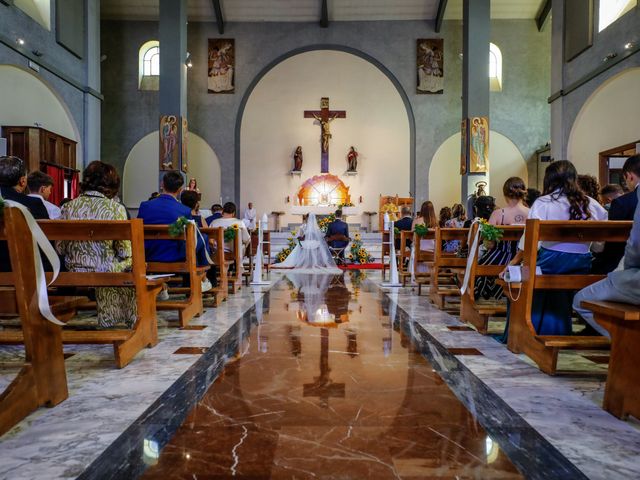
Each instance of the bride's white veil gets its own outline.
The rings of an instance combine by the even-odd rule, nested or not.
[[[281,268],[291,268],[302,271],[307,271],[311,272],[324,271],[330,273],[341,273],[332,257],[327,244],[324,238],[324,234],[317,225],[316,217],[314,213],[310,213],[307,222],[304,239],[291,253],[284,262],[277,265]]]

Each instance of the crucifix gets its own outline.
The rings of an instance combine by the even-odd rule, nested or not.
[[[329,110],[329,97],[321,97],[321,110],[308,110],[304,111],[304,118],[314,118],[320,123],[321,129],[321,173],[329,173],[329,141],[332,136],[330,132],[330,122],[337,118],[346,119],[346,111],[342,110]]]

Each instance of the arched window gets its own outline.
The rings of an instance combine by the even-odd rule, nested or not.
[[[637,0],[600,0],[599,5],[599,22],[598,20],[599,31],[603,30],[613,23],[619,18],[637,5]]]
[[[490,91],[502,91],[502,55],[500,49],[494,44],[490,42],[489,63]]]
[[[160,61],[159,48],[159,43],[156,39],[143,44],[139,51],[139,90],[159,90]]]

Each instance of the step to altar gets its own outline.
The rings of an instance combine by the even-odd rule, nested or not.
[[[375,261],[380,261],[381,257],[382,240],[382,236],[380,232],[376,232],[368,233],[355,228],[349,223],[350,235],[353,239],[354,233],[359,233],[365,249],[373,256]],[[271,238],[271,251],[272,259],[279,252],[288,245],[288,240],[291,235],[291,231],[275,232],[270,232]]]

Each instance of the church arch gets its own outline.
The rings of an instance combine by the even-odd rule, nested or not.
[[[262,69],[256,76],[245,91],[239,106],[235,129],[235,181],[234,186],[236,203],[239,203],[241,194],[241,179],[240,175],[241,165],[241,129],[246,106],[254,90],[266,74],[278,65],[291,57],[304,53],[322,50],[344,52],[360,57],[370,63],[386,76],[396,89],[404,105],[409,125],[410,183],[410,193],[415,196],[416,188],[416,176],[415,172],[416,158],[416,133],[415,118],[409,98],[401,83],[385,65],[372,56],[360,50],[348,46],[332,44],[318,44],[298,48],[290,51],[276,58]]]
[[[459,203],[461,198],[460,163],[460,156],[461,134],[458,132],[452,135],[439,146],[430,164],[429,177],[429,198],[434,204],[436,211],[445,206],[451,206],[455,203]],[[498,205],[503,205],[505,201],[502,194],[502,186],[509,177],[518,176],[528,183],[528,174],[526,162],[522,154],[514,143],[507,137],[491,129],[490,134],[490,173],[489,194],[495,197]],[[422,201],[428,199],[418,199],[418,207]]]
[[[583,174],[599,175],[599,152],[628,143],[638,141],[640,137],[637,127],[640,122],[640,96],[634,93],[640,91],[640,67],[635,67],[623,71],[609,79],[591,94],[578,113],[570,131],[567,147],[567,158],[573,162],[579,172]]]
[[[151,193],[158,190],[159,179],[158,174],[159,142],[159,132],[155,131],[145,136],[137,142],[128,154],[124,168],[122,185],[123,201],[128,208],[138,208],[142,201],[146,201]],[[219,159],[215,152],[204,139],[189,131],[188,149],[189,169],[188,178],[196,177],[198,181],[198,187],[202,193],[201,208],[209,209],[212,204],[220,202],[221,182],[221,169]]]
[[[18,66],[5,64],[0,64],[0,91],[12,93],[8,95],[0,95],[0,125],[30,126],[36,125],[78,142],[76,153],[77,164],[81,169],[82,163],[82,141],[79,129],[68,107],[56,90],[40,77],[28,70]]]

